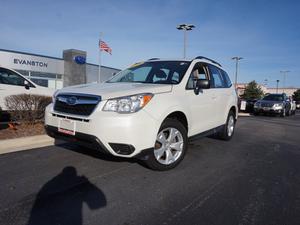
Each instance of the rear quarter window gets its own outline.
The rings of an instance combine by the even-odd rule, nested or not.
[[[222,75],[225,82],[226,87],[228,87],[228,88],[232,86],[232,83],[228,75],[225,71],[221,70]]]

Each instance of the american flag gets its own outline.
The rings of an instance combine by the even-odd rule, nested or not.
[[[110,54],[112,54],[112,50],[104,41],[100,40],[99,41],[99,45],[100,51],[105,51],[109,53]]]

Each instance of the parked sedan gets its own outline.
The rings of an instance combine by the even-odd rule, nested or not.
[[[258,99],[250,99],[246,100],[242,99],[239,99],[238,103],[239,111],[245,112],[248,113],[253,113],[254,109],[254,105],[257,100]]]
[[[266,114],[271,114],[280,115],[281,117],[285,117],[286,115],[290,115],[291,109],[291,104],[287,96],[283,93],[284,94],[270,94],[266,96],[262,99],[257,101],[254,105],[254,115],[257,115],[261,113]]]
[[[300,101],[296,101],[296,108],[299,109],[300,109]]]

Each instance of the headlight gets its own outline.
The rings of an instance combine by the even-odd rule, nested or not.
[[[255,108],[260,107],[260,103],[258,102],[257,101],[254,105]]]
[[[281,103],[277,103],[273,105],[273,108],[282,108],[283,106],[283,104]]]
[[[141,94],[129,96],[122,97],[108,100],[104,106],[102,110],[105,111],[109,111],[121,113],[131,113],[139,111],[141,109],[152,99],[153,95],[154,94],[146,93],[145,94]]]
[[[56,90],[53,95],[52,98],[52,103],[54,103],[56,98],[56,96],[58,92],[58,90]]]

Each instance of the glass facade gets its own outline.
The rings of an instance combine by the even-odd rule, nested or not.
[[[61,74],[57,74],[41,72],[32,71],[18,70],[17,71],[38,85],[55,89],[61,89],[63,86],[63,75]]]

